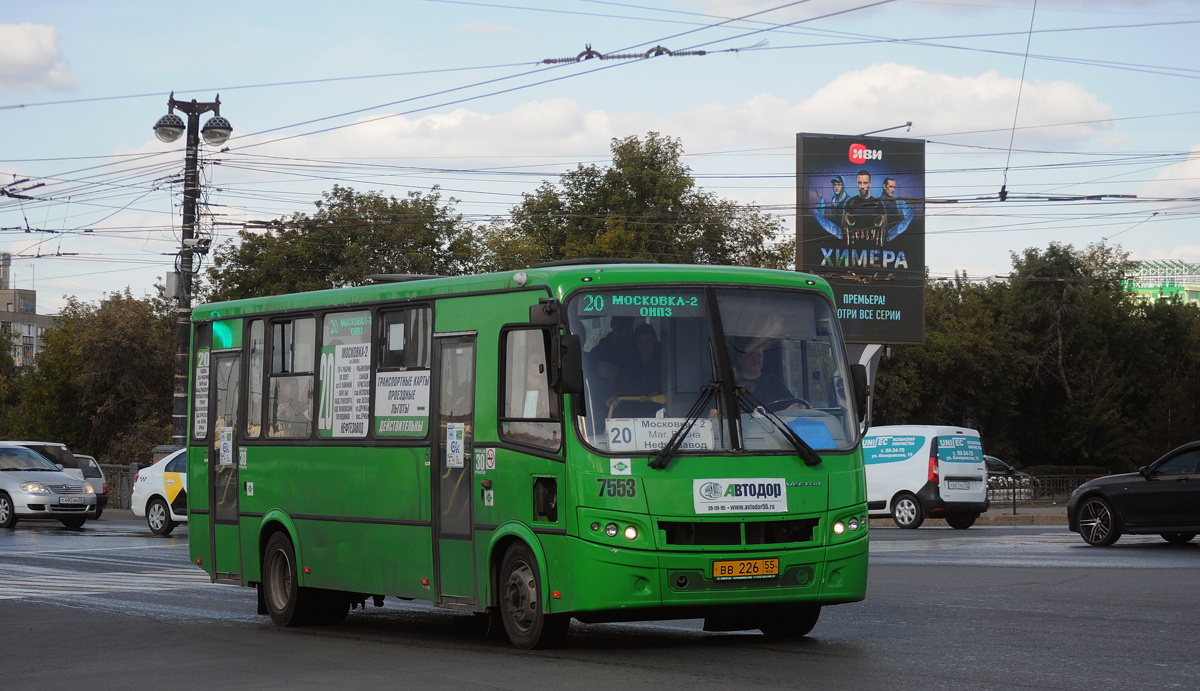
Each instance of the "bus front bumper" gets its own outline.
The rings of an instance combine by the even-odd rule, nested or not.
[[[865,598],[867,575],[868,541],[866,536],[832,546],[737,552],[658,552],[611,547],[572,537],[565,537],[563,547],[570,552],[561,563],[578,565],[565,571],[550,570],[549,590],[560,592],[560,599],[550,601],[552,612],[571,612],[583,622],[687,618],[714,616],[729,608],[791,602],[834,604],[858,601]],[[712,577],[714,561],[778,558],[779,576],[739,580],[717,580]]]

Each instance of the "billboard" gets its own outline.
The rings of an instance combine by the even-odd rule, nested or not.
[[[925,215],[925,141],[912,139],[834,135],[797,134],[797,269],[825,277],[833,287],[839,320],[847,343],[907,344],[924,343]]]

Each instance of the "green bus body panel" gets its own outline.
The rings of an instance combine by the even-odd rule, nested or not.
[[[196,321],[213,321],[213,350],[243,347],[243,316],[290,311],[320,311],[367,303],[413,301],[434,306],[434,333],[475,332],[477,352],[472,464],[474,541],[440,540],[444,595],[475,599],[479,610],[496,603],[494,578],[508,546],[520,539],[536,556],[547,612],[573,612],[792,601],[847,602],[865,598],[867,566],[866,527],[854,535],[833,536],[832,522],[865,515],[865,478],[860,451],[825,455],[823,464],[810,468],[793,456],[678,456],[663,470],[650,470],[645,457],[633,457],[629,479],[634,480],[637,495],[620,497],[603,495],[601,481],[613,477],[609,458],[584,449],[569,422],[563,429],[564,447],[557,452],[528,450],[500,439],[498,420],[501,328],[528,323],[529,307],[549,295],[564,301],[575,289],[690,282],[788,287],[816,291],[832,301],[830,286],[818,277],[791,272],[732,267],[616,264],[554,267],[484,275],[381,284],[201,305],[192,312]],[[305,441],[241,440],[247,464],[239,469],[241,525],[216,527],[239,531],[240,565],[243,584],[261,580],[260,549],[267,531],[281,525],[295,544],[301,586],[433,600],[435,578],[429,435],[424,440]],[[704,521],[693,506],[693,479],[731,477],[786,478],[788,514],[737,514],[718,519],[747,521],[816,518],[819,522],[811,543],[717,547],[667,545],[658,520]],[[778,558],[784,569],[803,570],[806,580],[785,587],[768,579],[695,589],[679,588],[672,573],[709,574],[715,558]],[[189,516],[190,554],[212,575],[209,517],[207,442],[189,448],[189,505],[198,510]],[[556,516],[534,515],[534,482],[553,479],[557,490]],[[622,532],[613,539],[591,530],[591,523],[617,522]],[[634,541],[623,537],[627,525],[638,529]],[[481,482],[492,483],[489,502]],[[189,435],[194,422],[189,395]],[[430,425],[437,434],[435,412]]]

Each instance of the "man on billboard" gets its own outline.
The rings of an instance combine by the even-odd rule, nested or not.
[[[888,229],[884,242],[891,242],[908,228],[913,218],[913,212],[905,200],[895,199],[896,183],[895,178],[889,177],[884,179],[881,198],[887,218],[886,223]]]
[[[867,241],[882,246],[886,226],[887,214],[882,203],[870,194],[871,173],[864,169],[857,173],[856,180],[858,195],[848,200],[845,205],[842,220],[843,233],[848,242],[859,241]]]

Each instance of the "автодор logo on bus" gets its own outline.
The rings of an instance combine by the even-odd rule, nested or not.
[[[697,514],[780,512],[787,512],[787,497],[785,480],[781,478],[728,478],[724,479],[693,479],[693,495],[694,507]]]

